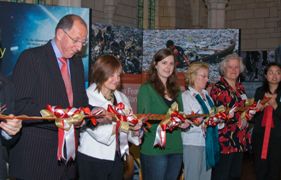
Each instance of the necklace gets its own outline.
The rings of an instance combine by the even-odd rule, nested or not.
[[[107,97],[103,95],[104,97],[107,101],[111,101],[112,102],[114,97],[113,94],[114,93],[110,93],[109,97]]]

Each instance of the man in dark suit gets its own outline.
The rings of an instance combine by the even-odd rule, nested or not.
[[[88,101],[85,90],[84,83],[84,72],[81,57],[76,55],[81,51],[82,47],[86,44],[88,32],[86,24],[81,17],[74,15],[66,15],[61,19],[57,25],[55,33],[55,38],[51,40],[46,44],[42,46],[25,50],[20,56],[13,73],[13,79],[15,84],[16,96],[16,100],[15,104],[16,114],[34,115],[39,116],[41,110],[45,108],[47,104],[54,105],[58,105],[65,109],[70,106],[77,107],[82,107],[87,105]],[[59,153],[58,146],[58,136],[59,132],[54,122],[40,120],[32,121],[24,121],[21,136],[10,152],[10,175],[16,179],[37,180],[76,179],[76,165],[74,160],[75,156],[68,158],[68,151],[74,146],[76,139],[71,134],[70,138],[72,143],[68,144],[65,138],[62,152]],[[62,71],[65,62],[67,66],[66,72],[70,82],[66,84],[65,75]]]
[[[16,134],[19,132],[22,125],[20,120],[12,119],[8,119],[10,120],[1,120],[0,123],[0,128],[4,131],[1,131],[1,138],[2,142],[0,144],[0,179],[3,180],[8,178],[7,171],[7,152],[6,148],[12,146],[13,144],[17,139],[19,135],[20,134]],[[0,108],[1,114],[5,114],[6,115],[14,113],[14,87],[13,85],[4,75],[0,74]]]

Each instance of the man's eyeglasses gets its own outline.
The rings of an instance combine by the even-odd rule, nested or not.
[[[86,46],[88,42],[89,41],[81,41],[77,39],[72,38],[65,30],[62,31],[71,39],[74,44],[80,43],[83,45],[81,46]]]

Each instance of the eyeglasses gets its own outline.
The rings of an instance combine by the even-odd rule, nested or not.
[[[88,42],[87,40],[85,41],[81,41],[77,39],[72,38],[65,30],[62,31],[71,39],[74,44],[80,43],[83,45],[81,46],[86,46]]]
[[[209,76],[207,75],[200,74],[196,74],[196,75],[201,77],[204,78],[209,78]]]

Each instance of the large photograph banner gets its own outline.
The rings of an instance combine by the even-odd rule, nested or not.
[[[53,6],[35,5],[31,4],[17,3],[0,2],[0,15],[1,19],[0,24],[0,64],[1,72],[7,76],[11,75],[13,68],[17,61],[18,57],[22,51],[28,48],[39,46],[44,44],[54,37],[55,33],[55,29],[56,25],[61,17],[68,14],[76,14],[82,17],[90,28],[90,8],[79,8],[69,7]],[[82,54],[84,67],[85,71],[85,79],[88,80],[89,58],[89,44],[84,49]]]
[[[218,65],[222,58],[229,54],[234,53],[234,52],[239,53],[240,47],[240,29],[179,29],[177,30],[145,30],[143,36],[143,70],[145,71],[148,69],[153,56],[158,49],[167,47],[173,51],[176,58],[177,68],[177,72],[183,72],[187,70],[189,63],[196,61],[202,61],[208,63],[210,66],[210,81],[213,82],[217,81],[219,77],[218,69]]]
[[[239,29],[192,29],[170,30],[143,30],[136,28],[121,26],[108,25],[108,24],[95,23],[92,24],[91,45],[91,55],[92,63],[94,63],[97,57],[103,54],[110,54],[115,56],[122,62],[124,74],[122,76],[123,91],[129,98],[134,109],[136,109],[136,97],[140,84],[146,81],[147,73],[154,54],[160,49],[165,47],[170,48],[174,53],[176,58],[179,81],[184,89],[184,77],[183,72],[187,70],[189,63],[196,61],[203,61],[210,64],[210,81],[214,82],[219,79],[218,64],[224,56],[235,52],[239,54],[240,42],[240,33]]]

